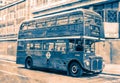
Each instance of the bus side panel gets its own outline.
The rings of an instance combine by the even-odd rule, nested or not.
[[[54,52],[54,55],[51,55],[51,58],[49,59],[49,63],[51,66],[53,68],[58,70],[67,71],[68,66],[71,61],[78,61],[76,62],[80,63],[80,64],[83,68],[83,55],[82,57],[83,53],[79,52],[77,53],[76,51],[76,54],[74,53],[63,54],[59,52]],[[69,58],[68,59],[68,57],[69,57]]]
[[[64,60],[66,56],[65,54],[61,54],[60,52],[54,52],[53,56],[52,54],[48,62],[49,64],[49,68],[53,68],[57,70],[62,70],[66,71],[67,67],[66,68],[65,60]],[[63,57],[64,57],[64,58],[63,59]]]
[[[16,62],[18,64],[24,64],[25,63],[26,53],[26,42],[24,42],[18,41],[17,47],[17,51]]]
[[[40,53],[36,53],[34,52],[33,56],[32,54],[33,65],[37,67],[47,67],[47,65],[46,60],[47,62],[46,58],[45,54],[47,54],[43,51],[44,52],[40,51],[38,52]]]
[[[25,64],[25,62],[26,56],[25,51],[17,51],[16,62],[18,64]]]

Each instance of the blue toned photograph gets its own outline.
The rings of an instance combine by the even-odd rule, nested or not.
[[[120,83],[120,0],[0,0],[0,83]]]

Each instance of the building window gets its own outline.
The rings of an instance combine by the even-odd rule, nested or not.
[[[18,10],[17,14],[17,18],[20,18],[25,17],[25,9],[21,9],[19,10]]]
[[[35,4],[37,5],[35,6],[41,6],[42,5],[42,1],[44,0],[36,0]],[[31,1],[32,1],[33,0],[31,0]],[[32,4],[32,3],[31,2],[31,4]]]
[[[0,1],[0,4],[4,2],[2,1]]]
[[[48,0],[43,0],[43,4],[47,4],[48,2]]]
[[[106,22],[118,22],[118,18],[117,20],[118,16],[118,11],[116,10],[106,10],[105,15],[106,18],[105,19]]]

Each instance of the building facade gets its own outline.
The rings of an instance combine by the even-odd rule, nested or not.
[[[1,7],[0,10],[0,19],[1,17],[0,22],[0,42],[1,48],[0,46],[1,51],[0,49],[1,54],[6,55],[15,55],[16,53],[16,49],[17,41],[16,43],[17,37],[17,36],[19,28],[20,23],[24,20],[29,19],[29,15],[28,13],[29,7],[28,2],[27,2],[24,0],[19,0],[15,1],[6,5]]]
[[[5,2],[2,0],[0,0],[0,7],[5,5]]]
[[[41,16],[48,15],[61,12],[82,8],[89,9],[93,10],[99,13],[103,18],[105,33],[106,38],[120,38],[119,30],[120,26],[120,1],[118,0],[17,0],[5,5],[1,7],[0,8],[0,47],[0,54],[7,55],[16,55],[17,35],[18,35],[19,27],[22,21],[27,20],[31,18],[35,18]],[[103,42],[96,44],[97,48],[96,49],[97,54],[99,55],[103,55],[103,56],[108,63],[113,59],[110,58],[114,56],[111,55],[115,55],[115,57],[119,57],[120,60],[120,58],[118,50],[120,48],[116,49],[116,43],[118,46],[119,41],[115,41],[111,44],[110,42],[112,41],[106,41],[108,42]],[[120,62],[116,60],[118,62],[112,62],[115,63],[120,63]],[[102,51],[107,50],[104,52]],[[113,52],[116,51],[116,53]],[[111,48],[112,45],[112,50]]]

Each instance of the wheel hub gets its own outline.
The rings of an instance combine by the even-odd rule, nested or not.
[[[74,65],[72,68],[72,72],[75,73],[77,73],[78,69],[77,66]]]

